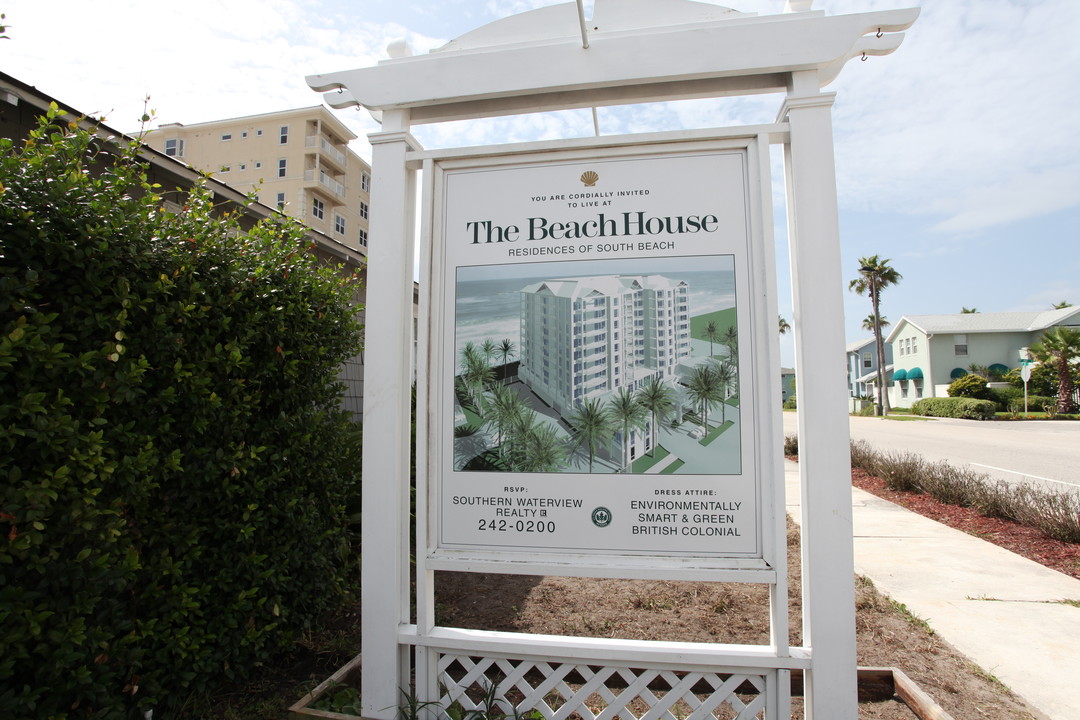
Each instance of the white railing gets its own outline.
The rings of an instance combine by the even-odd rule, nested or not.
[[[346,164],[346,157],[345,153],[339,150],[327,139],[321,136],[312,135],[307,137],[305,141],[306,147],[314,147],[318,146],[321,150],[338,162],[344,168]]]
[[[344,185],[333,178],[324,171],[320,170],[316,179],[314,170],[306,170],[304,176],[305,181],[313,181],[318,180],[318,182],[332,191],[336,196],[344,198],[345,193]]]

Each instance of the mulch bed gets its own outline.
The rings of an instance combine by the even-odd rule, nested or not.
[[[978,510],[943,503],[926,494],[892,490],[887,487],[883,479],[870,475],[863,470],[852,469],[852,482],[854,486],[941,523],[983,539],[1050,568],[1080,580],[1080,545],[1048,538],[1036,530],[1008,520],[983,516]]]

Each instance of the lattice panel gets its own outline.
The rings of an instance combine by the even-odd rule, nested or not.
[[[536,710],[547,720],[762,720],[767,717],[767,674],[678,671],[656,667],[596,665],[568,662],[478,657],[473,655],[439,654],[437,666],[437,675],[441,690],[440,703],[445,709],[457,705],[465,711],[482,710],[489,717],[526,718]]]

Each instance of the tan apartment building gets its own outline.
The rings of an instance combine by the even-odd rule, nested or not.
[[[168,123],[149,133],[143,140],[152,148],[183,162],[244,193],[255,193],[261,204],[278,209],[300,220],[313,229],[366,255],[370,206],[371,173],[369,165],[347,147],[348,142],[357,137],[323,105],[194,124]]]

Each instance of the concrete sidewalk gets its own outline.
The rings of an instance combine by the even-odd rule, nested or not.
[[[928,623],[940,637],[999,680],[1051,720],[1078,720],[1080,713],[1080,608],[1060,601],[1080,602],[1080,582],[990,543],[928,519],[853,487],[854,571],[871,579],[878,589]],[[798,521],[800,500],[798,464],[788,461],[785,466],[788,513]]]

